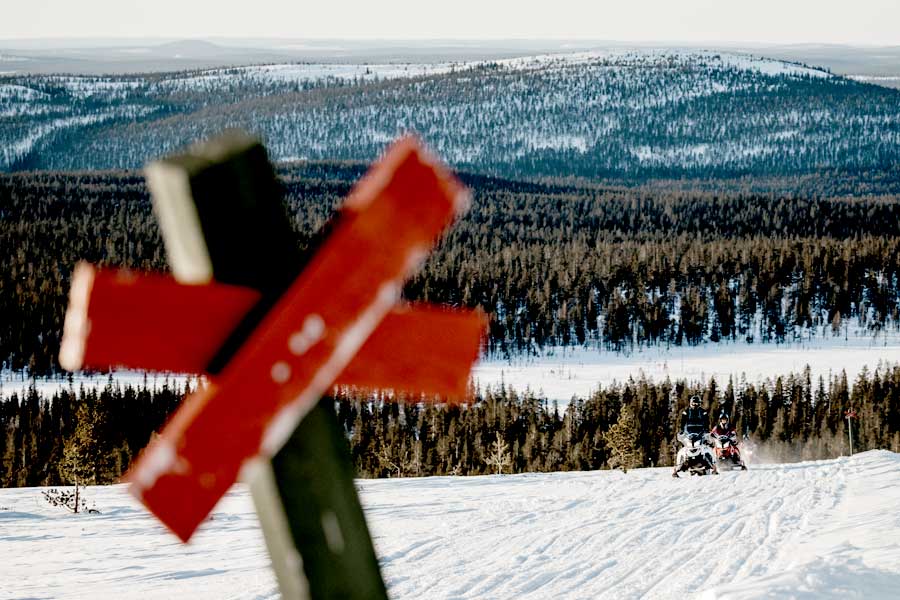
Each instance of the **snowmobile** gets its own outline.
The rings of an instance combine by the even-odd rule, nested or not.
[[[742,458],[737,442],[736,435],[731,435],[712,435],[715,445],[715,451],[717,463],[728,470],[740,469],[741,470],[748,470]]]
[[[677,453],[675,468],[673,472],[673,477],[677,478],[681,472],[687,472],[693,475],[699,475],[718,474],[715,457],[709,445],[709,435],[702,433],[683,433],[677,436],[683,447]]]

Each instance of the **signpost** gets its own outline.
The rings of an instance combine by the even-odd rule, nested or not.
[[[438,234],[467,204],[465,189],[410,138],[398,142],[353,191],[315,254],[301,257],[279,198],[277,183],[261,144],[246,136],[233,133],[147,167],[147,176],[175,278],[79,265],[74,276],[60,359],[65,368],[121,366],[208,374],[209,384],[191,395],[130,471],[131,491],[185,542],[239,475],[249,478],[283,596],[294,598],[378,598],[386,595],[353,484],[352,467],[331,406],[318,400],[334,384],[414,390],[430,394],[462,396],[484,332],[484,319],[478,314],[399,304],[401,283],[421,263]]]
[[[849,442],[850,456],[854,455],[853,454],[853,447],[852,424],[851,419],[857,418],[857,412],[850,410],[845,411],[845,418],[847,419],[848,429]]]

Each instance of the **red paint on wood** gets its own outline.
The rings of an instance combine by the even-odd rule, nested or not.
[[[454,311],[426,305],[410,305],[390,312],[337,379],[336,384],[375,388],[382,388],[437,395],[447,398],[463,399],[466,395],[471,367],[478,357],[487,328],[487,322],[483,313]]]
[[[112,366],[205,375],[205,367],[229,334],[261,295],[250,288],[221,284],[183,285],[166,275],[139,273],[134,271],[93,268],[85,265],[82,269],[91,269],[92,283],[87,305],[87,336],[81,361],[83,367],[102,369]],[[405,305],[392,308],[336,381],[337,385],[390,389],[460,398],[465,395],[471,366],[477,358],[486,324],[482,314],[420,305]],[[307,340],[301,336],[295,349]]]
[[[234,481],[247,458],[275,453],[304,414],[335,381],[396,303],[403,280],[410,275],[466,200],[463,187],[447,171],[433,163],[411,138],[397,143],[350,196],[335,230],[304,270],[211,385],[189,396],[158,438],[145,451],[129,475],[133,493],[180,538],[186,541]],[[324,324],[320,339],[298,355],[290,350],[290,339],[307,328],[311,318]]]
[[[187,373],[201,373],[230,333],[240,320],[260,298],[260,293],[249,288],[221,284],[205,285],[181,285],[168,275],[143,273],[121,270],[97,269],[93,267],[92,283],[88,298],[83,356],[81,360],[83,367],[104,368],[115,366]]]

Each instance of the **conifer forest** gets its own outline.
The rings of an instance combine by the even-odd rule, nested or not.
[[[586,348],[598,353],[629,353],[648,348],[685,348],[722,343],[770,345],[814,339],[897,335],[900,320],[900,90],[863,83],[818,67],[724,52],[616,49],[608,52],[427,65],[257,65],[178,72],[108,75],[0,73],[0,369],[7,382],[0,399],[0,486],[56,485],[61,461],[94,456],[84,480],[114,482],[179,402],[183,384],[128,386],[113,379],[102,389],[63,385],[50,397],[29,379],[66,377],[57,360],[71,274],[77,262],[165,272],[167,260],[140,167],[150,160],[230,127],[242,127],[263,139],[276,166],[300,249],[315,246],[317,234],[386,142],[414,130],[473,189],[473,208],[454,226],[403,291],[405,299],[481,309],[490,318],[483,356],[493,359],[532,357],[560,348]],[[833,457],[847,451],[846,409],[858,411],[857,449],[900,448],[900,371],[890,366],[873,367],[851,382],[839,373],[813,381],[808,372],[772,373],[767,381],[625,381],[559,407],[523,389],[473,389],[464,402],[456,404],[342,389],[332,399],[359,473],[366,477],[571,470],[672,464],[677,415],[697,392],[713,415],[725,408],[748,441],[778,460]]]
[[[789,196],[751,191],[714,192],[695,187],[577,185],[558,181],[525,182],[462,174],[476,195],[472,210],[456,225],[405,291],[406,298],[482,308],[490,316],[489,356],[515,356],[553,346],[589,346],[608,353],[648,345],[691,345],[728,340],[775,343],[807,336],[843,336],[849,327],[874,332],[898,329],[900,300],[900,204],[895,196],[819,195]],[[847,383],[845,376],[811,382],[807,373],[773,374],[772,381],[626,382],[559,407],[522,389],[474,389],[463,404],[428,403],[402,396],[399,403],[358,390],[338,390],[333,402],[360,475],[371,477],[592,469],[614,466],[608,430],[627,418],[626,440],[643,466],[672,464],[677,418],[692,393],[701,394],[712,414],[728,410],[741,434],[782,461],[835,456],[848,451],[845,412],[851,406],[864,416],[853,433],[858,448],[900,448],[900,369],[884,368]],[[4,369],[34,376],[62,375],[56,360],[70,272],[77,260],[165,271],[165,255],[142,177],[135,172],[36,172],[0,175],[1,238],[7,262],[0,276],[0,337]],[[126,386],[111,380],[104,389],[66,388],[49,397],[25,384],[4,399],[0,413],[0,486],[59,484],[58,463],[67,451],[98,457],[84,479],[99,482],[114,482],[179,402],[185,390],[177,384]],[[310,163],[282,167],[279,173],[300,244],[308,244],[366,166],[354,163]]]
[[[900,367],[863,372],[851,388],[845,376],[811,381],[808,373],[798,373],[756,384],[728,381],[724,386],[712,380],[703,385],[638,380],[595,391],[588,399],[577,399],[562,408],[532,394],[510,389],[475,391],[465,403],[430,403],[418,398],[387,396],[343,388],[323,402],[333,406],[345,433],[358,474],[364,477],[451,475],[589,470],[619,466],[613,456],[624,451],[640,459],[627,467],[672,465],[680,414],[693,394],[700,395],[713,416],[728,411],[737,430],[747,437],[744,445],[760,459],[783,462],[829,458],[849,453],[847,427],[853,427],[854,449],[884,448],[900,453]],[[80,474],[83,483],[114,483],[179,403],[184,393],[199,382],[122,385],[111,381],[102,389],[71,386],[48,397],[33,388],[0,401],[0,421],[6,438],[0,438],[0,487],[62,485],[58,466],[66,454],[74,454],[89,464]],[[860,417],[849,424],[843,413],[852,406]],[[621,432],[613,444],[609,431],[618,424]]]

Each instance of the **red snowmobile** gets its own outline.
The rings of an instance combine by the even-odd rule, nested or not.
[[[710,436],[714,441],[714,450],[719,468],[730,470],[737,469],[746,470],[747,468],[742,458],[738,447],[737,436],[735,430],[729,426],[729,420],[727,414],[723,413],[720,417],[718,425],[711,431]]]
[[[713,436],[715,443],[714,448],[719,468],[729,470],[737,469],[746,470],[747,468],[742,459],[737,443],[736,435],[730,436]]]

